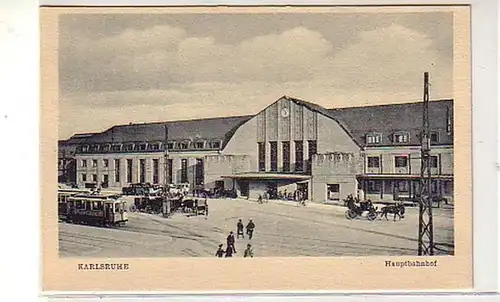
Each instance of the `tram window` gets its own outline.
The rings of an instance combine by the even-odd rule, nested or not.
[[[121,207],[120,203],[115,203],[115,213],[118,212],[120,212],[121,208]]]
[[[79,210],[85,210],[86,208],[86,204],[84,202],[80,201],[75,201],[75,208]]]
[[[103,210],[103,206],[102,202],[96,201],[95,200],[92,204],[92,210],[96,211],[101,210]]]

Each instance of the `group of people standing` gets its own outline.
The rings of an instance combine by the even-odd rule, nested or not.
[[[244,230],[246,227],[246,234],[251,241],[255,227],[255,225],[251,218],[248,223],[245,227],[240,218],[237,224],[237,234],[236,239],[233,231],[231,231],[226,239],[227,246],[225,250],[223,248],[223,244],[220,244],[217,251],[215,255],[219,258],[226,257],[233,257],[233,254],[237,253],[235,246],[235,241],[241,237],[245,238]],[[244,257],[253,257],[253,250],[250,242],[244,252]]]

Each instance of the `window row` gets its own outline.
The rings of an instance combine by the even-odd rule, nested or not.
[[[156,142],[152,143],[140,143],[106,144],[83,145],[77,147],[77,152],[84,153],[111,152],[115,152],[150,151],[157,151],[164,150],[165,143],[161,142]],[[168,142],[167,147],[168,150],[175,150],[198,149],[219,149],[221,146],[221,140],[214,140],[212,141],[190,141]]]
[[[204,181],[204,160],[200,158],[197,158],[194,168],[194,181],[195,185],[203,185]],[[181,159],[180,162],[181,169],[180,178],[180,183],[188,183],[188,159]],[[159,183],[160,164],[159,159],[152,159],[152,183]],[[139,175],[138,182],[141,183],[146,183],[146,159],[139,159],[138,168]],[[126,179],[127,183],[133,183],[133,159],[126,159]],[[121,172],[120,159],[114,159],[114,182],[121,183]],[[173,160],[168,158],[167,171],[168,182],[171,183],[173,179]],[[87,182],[87,173],[81,173],[81,182]],[[108,175],[104,173],[102,182],[107,184],[109,182]],[[92,174],[91,182],[97,182],[97,174]],[[104,167],[108,167],[109,161],[108,159],[103,159]],[[87,167],[87,160],[83,159],[81,162],[83,167]],[[92,160],[92,164],[95,168],[97,165],[97,160]]]
[[[409,166],[409,160],[408,156],[394,156],[394,167],[397,168],[405,168]],[[378,156],[371,156],[367,157],[367,167],[370,168],[380,168],[381,166],[381,158]],[[431,156],[429,160],[430,160],[430,167],[433,168],[438,168],[438,156]]]
[[[392,143],[399,144],[404,144],[409,143],[410,139],[410,133],[406,131],[399,131],[401,132],[396,132],[392,134]],[[372,145],[381,144],[382,142],[382,133],[368,133],[365,137],[365,142]],[[430,133],[430,139],[431,143],[438,143],[439,141],[439,136],[438,132],[435,132],[435,131]]]
[[[307,141],[308,151],[307,156],[308,162],[308,166],[309,167],[304,167],[304,141],[294,141],[295,161],[295,172],[303,172],[305,168],[309,171],[313,155],[317,154],[317,141],[311,140]],[[291,172],[291,141],[281,141],[282,159],[282,172]],[[268,142],[270,150],[269,152],[270,172],[278,172],[278,142],[272,141]],[[258,142],[258,153],[259,171],[264,172],[266,171],[266,143],[262,142]]]
[[[417,194],[420,192],[420,185],[419,181],[411,180],[366,180],[364,184],[365,185],[364,189],[367,194],[378,194],[383,192],[385,194],[406,194],[410,193]],[[441,194],[448,195],[453,194],[453,181],[447,180],[431,180],[431,194]]]

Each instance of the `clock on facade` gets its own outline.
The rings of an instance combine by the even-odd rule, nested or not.
[[[287,117],[289,116],[289,112],[288,108],[283,108],[281,111],[282,118],[283,117]]]

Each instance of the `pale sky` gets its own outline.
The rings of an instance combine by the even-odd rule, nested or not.
[[[423,73],[429,71],[431,83],[431,99],[452,98],[453,14],[438,13],[353,14],[284,14],[146,14],[69,15],[61,16],[59,24],[60,37],[59,62],[60,94],[60,108],[59,139],[65,139],[76,133],[103,131],[114,125],[132,122],[147,122],[235,115],[255,114],[285,94],[321,105],[328,108],[415,101],[422,99]]]

